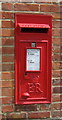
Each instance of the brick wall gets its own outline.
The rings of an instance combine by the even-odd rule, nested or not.
[[[62,42],[61,37],[62,39],[62,13],[61,15],[62,7],[62,2],[61,5],[58,1],[50,2],[52,1],[46,2],[48,1],[44,2],[41,0],[18,0],[20,1],[14,0],[7,0],[9,1],[4,0],[0,0],[1,1],[0,4],[0,77],[1,75],[0,84],[0,120],[4,119],[4,120],[12,118],[12,120],[13,120],[17,118],[21,120],[30,120],[28,119],[34,120],[38,119],[39,120],[57,120],[62,119],[62,101],[61,103],[62,97],[62,59],[62,49],[61,51],[62,46],[61,44]],[[14,102],[14,87],[15,83],[14,72],[14,48],[15,44],[14,33],[14,13],[24,13],[41,14],[52,15],[53,18],[52,23],[53,27],[52,32],[52,103],[50,104],[43,104],[25,105],[15,105]],[[60,44],[61,45],[61,49],[60,46]],[[2,72],[2,76],[1,74]],[[2,2],[3,1],[5,2]]]

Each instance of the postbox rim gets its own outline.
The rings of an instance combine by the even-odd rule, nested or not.
[[[26,23],[18,23],[18,26],[22,28],[49,28],[51,27],[47,24],[34,24],[28,23],[30,24]]]

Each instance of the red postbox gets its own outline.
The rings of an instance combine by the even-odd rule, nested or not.
[[[15,50],[15,79],[16,83],[15,88],[15,103],[18,104],[26,104],[43,103],[50,103],[51,101],[51,57],[52,39],[52,17],[47,15],[35,14],[16,14],[15,17],[15,40],[16,38],[15,47],[16,45]]]

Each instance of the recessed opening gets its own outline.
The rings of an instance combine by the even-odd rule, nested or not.
[[[21,32],[30,33],[47,33],[48,32],[48,28],[21,28]]]

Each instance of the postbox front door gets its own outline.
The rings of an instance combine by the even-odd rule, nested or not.
[[[51,101],[51,75],[49,75],[51,72],[51,64],[49,63],[51,59],[51,55],[49,55],[50,53],[49,48],[51,51],[49,44],[48,37],[46,38],[47,35],[43,37],[43,36],[42,34],[42,38],[36,40],[36,34],[34,38],[30,37],[24,36],[24,39],[22,34],[19,36],[16,35],[16,39],[18,39],[16,47],[16,49],[18,49],[16,56],[17,57],[16,68],[17,66],[16,73],[17,73],[16,76],[16,104],[25,104],[42,103],[50,103]],[[26,33],[24,34],[25,36],[26,34]],[[21,35],[21,40],[20,38]],[[28,40],[26,39],[28,38]]]

